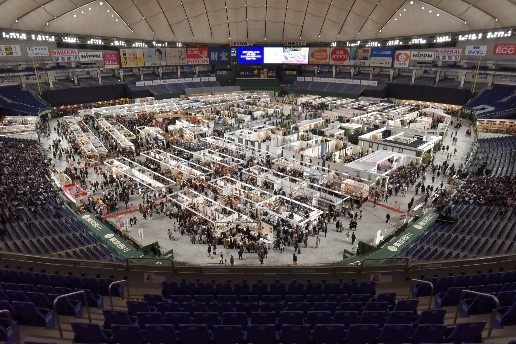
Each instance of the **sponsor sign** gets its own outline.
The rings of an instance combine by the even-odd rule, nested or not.
[[[144,54],[144,60],[145,66],[161,66],[166,64],[166,49],[164,48],[147,48],[143,50]]]
[[[121,67],[125,68],[126,67],[143,67],[144,65],[144,57],[143,50],[134,48],[135,49],[121,49],[120,52]]]
[[[435,56],[435,53],[432,51],[410,51],[410,60],[417,61],[433,61]]]
[[[277,64],[308,64],[308,60],[309,48],[305,47],[264,47],[264,63]]]
[[[369,61],[371,52],[371,48],[351,48],[350,51],[350,61],[351,59],[353,65],[358,66],[369,66]]]
[[[512,56],[516,55],[516,44],[495,44],[493,48],[493,55],[507,55]]]
[[[78,57],[79,55],[79,60],[82,62],[101,61],[103,61],[102,52],[79,52]]]
[[[0,57],[4,57],[21,56],[21,52],[20,47],[19,45],[0,45]]]
[[[330,49],[328,48],[310,48],[309,51],[309,64],[327,64],[329,63],[330,53]]]
[[[55,49],[57,50],[52,50],[51,53],[54,62],[77,62],[79,61],[78,50],[76,49]]]
[[[188,64],[193,65],[209,64],[209,54],[208,47],[191,47],[187,48],[187,60]]]
[[[377,67],[391,67],[394,53],[394,50],[391,48],[372,48],[371,50],[370,61],[370,66]]]
[[[28,56],[31,57],[45,56],[45,57],[49,56],[49,51],[47,46],[28,46],[27,49]]]
[[[406,68],[409,66],[410,58],[410,51],[397,51],[395,54],[394,63],[394,67],[399,68]]]
[[[335,48],[331,49],[330,54],[330,64],[337,65],[342,65],[349,64],[350,55],[350,51],[346,48],[342,48],[338,47],[339,48]]]
[[[487,46],[473,45],[467,45],[465,48],[464,55],[469,56],[485,56],[487,53]]]
[[[109,53],[104,52],[103,55],[104,67],[110,69],[115,68],[119,68],[119,56],[117,52],[113,52]]]
[[[209,48],[209,61],[210,65],[229,65],[230,63],[230,48],[219,47],[217,48]]]
[[[438,61],[449,61],[453,62],[455,61],[459,61],[462,54],[462,49],[456,48],[439,48],[435,50],[435,60]]]
[[[186,48],[167,48],[166,51],[166,57],[167,65],[186,65],[187,61]]]

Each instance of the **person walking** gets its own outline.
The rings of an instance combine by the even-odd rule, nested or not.
[[[315,244],[315,248],[318,248],[319,242],[320,244],[320,239],[318,235],[316,237]]]
[[[223,254],[221,251],[220,255],[219,264],[224,264],[224,261]]]
[[[234,258],[232,254],[230,257],[230,265],[233,266],[234,266]]]
[[[390,214],[386,214],[386,223],[388,223],[390,219]]]
[[[297,267],[297,256],[295,252],[293,254],[293,265],[296,265]]]
[[[352,243],[353,246],[356,240],[356,237],[354,232],[353,232],[351,237]]]
[[[213,259],[213,257],[211,255],[212,249],[210,244],[208,244],[208,248],[207,249],[208,253],[208,257]]]

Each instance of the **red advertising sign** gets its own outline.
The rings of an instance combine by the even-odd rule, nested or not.
[[[119,68],[119,57],[118,53],[114,52],[110,53],[103,53],[103,57],[104,65],[105,68]]]
[[[516,44],[495,44],[493,48],[493,55],[516,55]]]
[[[309,64],[328,64],[329,62],[329,49],[327,48],[310,48],[309,53]]]
[[[331,64],[340,65],[348,64],[349,60],[349,49],[345,48],[333,48],[330,53],[330,62]]]
[[[410,58],[410,51],[397,51],[395,55],[394,66],[394,67],[401,68],[407,68],[409,64]]]
[[[192,65],[209,64],[209,56],[208,47],[188,47],[187,50],[187,64]]]

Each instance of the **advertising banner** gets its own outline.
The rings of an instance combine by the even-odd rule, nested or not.
[[[467,45],[464,52],[464,55],[469,56],[485,56],[487,53],[487,46],[473,45]]]
[[[230,63],[230,48],[220,47],[213,48],[209,48],[209,61],[210,65],[229,65]]]
[[[103,61],[103,59],[102,52],[98,51],[100,52],[79,52],[78,57],[79,55],[79,61],[84,62]]]
[[[17,56],[21,56],[21,52],[20,47],[19,45],[0,45],[0,57],[6,57]]]
[[[36,57],[41,56],[45,57],[49,56],[49,51],[47,46],[32,46],[34,47],[28,46],[27,48],[27,52],[29,57]]]
[[[164,48],[148,48],[144,49],[144,60],[145,66],[161,66],[166,64],[166,49]]]
[[[377,67],[391,67],[394,53],[394,50],[391,48],[372,48],[370,58],[370,66]]]
[[[166,59],[167,65],[187,65],[186,48],[167,48],[166,51]]]
[[[406,68],[409,66],[410,58],[410,51],[397,51],[395,54],[394,63],[394,67],[397,68]]]
[[[309,64],[329,64],[330,53],[330,49],[328,48],[310,48],[309,51],[309,58],[308,60]]]
[[[516,55],[516,44],[495,44],[493,48],[493,55],[501,55],[512,56]]]
[[[188,64],[193,65],[209,64],[209,54],[208,47],[191,47],[187,48],[187,60]]]
[[[121,49],[120,51],[121,67],[125,68],[126,67],[143,67],[144,65],[144,57],[143,50],[141,49]]]
[[[58,49],[50,51],[53,58],[54,62],[77,62],[79,61],[78,50],[76,49]]]
[[[358,66],[369,66],[370,60],[369,62],[371,52],[371,48],[351,48],[350,51],[350,61],[351,59],[353,65]]]
[[[109,69],[114,68],[119,68],[119,56],[117,52],[112,52],[108,53],[104,52],[103,55],[104,67]]]
[[[438,61],[451,61],[449,62],[459,61],[462,54],[462,49],[456,48],[437,48],[435,51],[435,60]]]
[[[410,60],[415,61],[433,61],[434,59],[435,53],[432,51],[410,51]]]
[[[337,65],[344,65],[349,64],[350,53],[349,49],[345,48],[332,48],[330,52],[330,64]]]
[[[264,64],[264,47],[237,47],[237,60],[238,64]]]

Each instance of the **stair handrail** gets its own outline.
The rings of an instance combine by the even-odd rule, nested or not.
[[[84,290],[81,290],[74,292],[60,295],[55,298],[53,302],[53,309],[56,321],[56,325],[59,332],[61,338],[63,338],[63,333],[62,331],[60,318],[57,309],[57,302],[63,299],[68,298],[72,296],[82,295],[83,297],[84,304],[86,308],[88,317],[89,323],[92,323],[92,321],[88,303],[85,291]]]
[[[113,302],[112,287],[116,285],[125,285],[125,289],[127,293],[127,297],[129,300],[130,296],[128,284],[128,281],[124,279],[124,280],[113,281],[110,285],[109,284],[108,291],[110,302],[111,310],[113,310]],[[120,297],[123,299],[124,298],[124,294]]]
[[[490,298],[494,300],[496,304],[496,308],[492,310],[491,319],[490,323],[487,337],[489,338],[491,335],[496,315],[499,313],[500,308],[500,304],[498,299],[495,295],[469,290],[462,290],[460,294],[459,302],[457,306],[453,323],[456,324],[462,300],[463,300],[465,295],[468,294],[479,296],[482,296]]]
[[[432,299],[434,295],[434,286],[432,282],[424,280],[418,279],[412,279],[411,282],[409,292],[409,298],[411,298],[413,297],[412,292],[412,288],[414,284],[425,284],[430,286],[431,290],[430,300],[429,303],[428,307],[429,311],[431,309]]]
[[[5,309],[1,309],[3,310],[0,310],[0,315],[4,314],[5,316],[6,314],[9,325],[13,330],[17,332],[17,341],[15,342],[19,343],[20,339],[20,335],[19,331],[15,326],[15,322],[14,322],[10,313],[9,310]],[[7,341],[7,338],[6,339]]]

